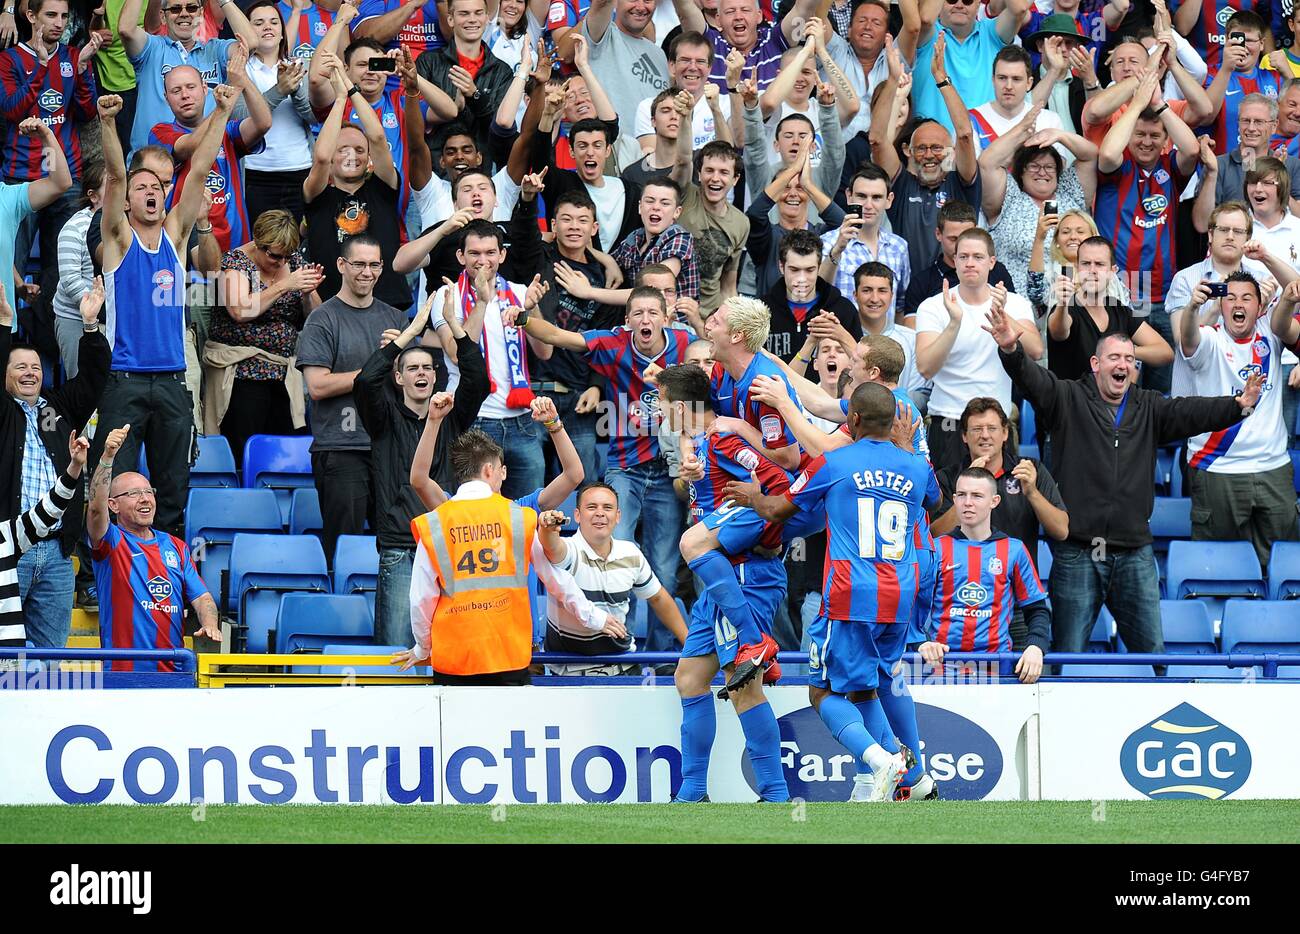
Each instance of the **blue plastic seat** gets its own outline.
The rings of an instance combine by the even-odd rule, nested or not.
[[[1275,542],[1271,549],[1268,571],[1269,600],[1289,600],[1300,599],[1300,542]]]
[[[1191,539],[1191,499],[1186,497],[1156,497],[1150,521],[1150,528],[1153,539],[1153,550],[1158,554],[1168,553],[1170,541],[1177,539]]]
[[[1235,597],[1261,599],[1266,596],[1266,589],[1254,547],[1248,542],[1187,541],[1175,540],[1170,543],[1167,566],[1166,593],[1171,600],[1201,599],[1210,606],[1213,618],[1221,618],[1222,600]]]
[[[282,529],[278,506],[273,492],[265,490],[199,488],[191,490],[187,500],[185,534],[199,571],[210,591],[215,595],[221,594],[221,573],[228,569],[231,543],[238,532],[279,533]]]
[[[1060,676],[1067,678],[1155,678],[1152,665],[1134,665],[1116,664],[1106,665],[1074,664],[1061,666]]]
[[[289,532],[294,535],[314,533],[319,533],[323,527],[318,492],[313,486],[292,490],[289,515]]]
[[[306,593],[288,593],[281,598],[276,621],[276,637],[277,651],[288,653],[299,651],[319,651],[327,644],[371,645],[374,637],[374,623],[372,614],[364,596]]]
[[[1165,651],[1172,654],[1188,654],[1207,655],[1217,653],[1214,635],[1214,627],[1208,607],[1200,601],[1161,600],[1160,613]]]
[[[321,542],[313,536],[238,534],[231,547],[229,601],[235,611],[245,638],[246,651],[258,653],[275,649],[269,635],[276,624],[282,594],[294,591],[306,591],[327,594],[330,590],[330,581]]]
[[[1045,537],[1039,537],[1037,552],[1037,570],[1041,581],[1046,585],[1049,580],[1054,557],[1049,544]]]
[[[350,674],[361,676],[393,676],[430,675],[432,670],[427,666],[417,666],[405,672],[401,671],[395,666],[380,663],[373,666],[354,667],[338,665],[322,665],[319,674],[346,676]],[[324,656],[335,655],[370,655],[381,656],[386,660],[390,656],[404,650],[406,646],[331,644],[326,644],[321,651]]]
[[[333,594],[363,594],[374,615],[378,573],[378,550],[375,536],[341,535],[337,539],[333,565]]]
[[[1024,444],[1039,444],[1036,428],[1036,415],[1032,406],[1028,401],[1021,401],[1019,408],[1020,417],[1019,430],[1022,456],[1029,456],[1024,453]]]
[[[1300,494],[1300,449],[1291,449],[1289,452],[1293,466],[1293,484],[1297,493]],[[1300,426],[1300,413],[1297,416],[1297,426]],[[1300,427],[1298,427],[1298,433],[1300,433]]]
[[[1232,599],[1226,603],[1221,634],[1224,653],[1263,653],[1300,654],[1300,607],[1289,601],[1251,601]]]
[[[1038,445],[1022,442],[1019,447],[1019,453],[1022,458],[1032,459],[1036,460],[1040,459],[1040,450]]]
[[[240,487],[233,454],[226,438],[221,435],[198,436],[198,457],[190,472],[190,488],[222,488],[231,489]]]
[[[1090,653],[1109,653],[1114,651],[1114,643],[1116,635],[1116,623],[1109,609],[1103,605],[1099,613],[1085,650]]]
[[[296,488],[314,486],[310,455],[311,436],[253,435],[245,443],[243,483],[245,488],[269,488],[275,491],[281,510],[282,525],[288,526],[291,491]]]

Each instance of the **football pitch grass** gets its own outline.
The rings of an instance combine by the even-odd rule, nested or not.
[[[913,804],[796,804],[415,806],[234,806],[0,806],[0,843],[817,843],[929,842],[938,843],[1300,843],[1300,801],[1241,800],[1233,801],[920,802]]]

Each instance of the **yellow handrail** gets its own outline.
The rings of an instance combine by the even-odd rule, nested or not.
[[[317,669],[321,667],[370,668],[388,666],[387,657],[379,655],[259,654],[202,653],[198,655],[198,687],[203,688],[217,688],[229,685],[391,685],[433,684],[432,676],[409,673],[389,675],[355,674],[325,675],[317,672],[281,671],[224,671],[226,667],[310,668]]]

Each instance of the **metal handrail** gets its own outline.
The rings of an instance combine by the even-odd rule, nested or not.
[[[0,658],[28,659],[42,661],[100,661],[110,663],[116,661],[168,662],[176,664],[178,672],[193,673],[197,672],[197,658],[194,652],[186,648],[172,649],[71,648],[44,648],[0,647]]]

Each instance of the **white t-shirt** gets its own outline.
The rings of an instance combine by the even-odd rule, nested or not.
[[[967,304],[955,290],[952,295],[963,311],[960,330],[946,361],[935,376],[928,410],[930,414],[948,418],[959,418],[970,400],[977,397],[992,397],[998,400],[1004,411],[1011,411],[1011,382],[998,357],[998,346],[992,336],[982,329],[991,306],[991,299],[978,305]],[[916,334],[939,334],[948,324],[950,319],[943,302],[943,294],[939,293],[921,302],[917,312]],[[1019,321],[1034,323],[1033,309],[1025,298],[1015,293],[1008,293],[1005,309],[1006,314]]]
[[[504,402],[511,388],[507,365],[505,330],[502,322],[500,302],[494,297],[486,309],[484,321],[484,332],[480,342],[484,351],[490,380],[494,383],[495,389],[485,400],[479,410],[480,418],[499,419],[515,417],[529,411],[525,408],[508,408]],[[448,357],[446,361],[449,376],[447,391],[454,393],[459,381],[459,366]],[[515,283],[506,283],[515,297],[515,303],[522,306],[528,286]],[[435,296],[433,308],[442,309],[447,286],[441,286]],[[447,328],[446,322],[439,317],[436,327]],[[456,298],[458,311],[460,295]]]
[[[992,138],[1000,137],[1021,122],[1027,114],[1031,106],[1028,94],[1021,110],[1011,118],[1002,117],[994,108],[992,100],[971,109],[971,120],[975,136],[975,146],[977,154],[985,148],[985,138],[989,128],[995,134]],[[1064,128],[1060,116],[1051,110],[1043,109],[1035,122],[1035,131]],[[1064,160],[1066,166],[1071,165],[1075,157],[1064,146],[1057,144],[1056,148]]]
[[[412,200],[419,210],[421,222],[425,229],[450,217],[455,211],[450,182],[435,173],[424,188],[412,191]],[[503,222],[509,221],[517,204],[521,188],[510,176],[504,166],[492,176],[496,193],[497,203],[491,219]]]
[[[1274,228],[1266,228],[1258,218],[1254,218],[1252,239],[1258,240],[1271,254],[1284,260],[1296,270],[1300,270],[1300,218],[1287,211],[1280,222]]]
[[[642,552],[634,542],[613,538],[609,556],[603,559],[593,550],[580,532],[561,541],[566,551],[555,567],[569,573],[595,606],[625,619],[629,618],[629,598],[632,594],[643,601],[654,597],[662,588]],[[547,616],[550,627],[570,638],[585,641],[606,637],[602,633],[592,631],[556,600],[547,598]]]
[[[618,243],[617,238],[622,226],[626,201],[626,191],[624,183],[621,179],[611,176],[604,176],[604,184],[600,188],[584,183],[584,187],[596,205],[596,217],[599,227],[598,231],[599,247],[604,252],[610,252]]]
[[[1180,346],[1177,355],[1187,362],[1190,375],[1190,396],[1231,396],[1244,388],[1246,377],[1256,369],[1265,376],[1264,388],[1254,413],[1226,430],[1198,435],[1188,440],[1188,466],[1226,474],[1246,474],[1276,469],[1288,464],[1287,433],[1284,425],[1282,399],[1284,388],[1280,342],[1269,326],[1267,313],[1256,322],[1254,336],[1238,343],[1221,327],[1200,326],[1200,343],[1191,357],[1184,356]]]
[[[310,129],[297,112],[291,95],[280,102],[272,112],[272,123],[264,138],[264,149],[244,157],[244,168],[258,171],[294,171],[311,168],[313,140]],[[247,73],[258,92],[264,93],[276,84],[278,76],[276,66],[267,65],[255,56],[250,56],[246,68]]]
[[[693,149],[697,150],[717,138],[715,122],[712,111],[707,100],[702,97],[697,103],[692,114]],[[639,103],[634,120],[634,135],[639,139],[647,136],[654,137],[654,131],[651,114],[652,98],[645,98]],[[729,95],[723,94],[719,100],[720,110],[724,117],[729,119],[731,114]]]

